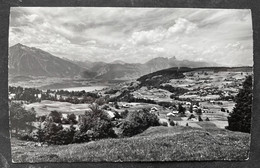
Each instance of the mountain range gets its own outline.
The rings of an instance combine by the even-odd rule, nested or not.
[[[80,61],[76,61],[57,57],[47,52],[37,48],[33,47],[29,47],[19,43],[9,48],[9,57],[8,59],[9,75],[14,76],[35,76],[58,77],[70,77],[81,76],[82,78],[106,80],[110,80],[119,79],[123,80],[134,79],[146,74],[154,72],[160,70],[172,67],[188,67],[192,68],[199,67],[203,67],[218,66],[214,63],[202,62],[191,61],[185,60],[179,60],[174,57],[170,58],[158,57],[151,60],[143,64],[139,63],[126,63],[120,60],[117,60],[109,63],[101,62]]]
[[[10,75],[19,76],[35,76],[58,77],[73,77],[79,75],[82,71],[86,70],[85,69],[69,61],[62,59],[40,49],[39,49],[32,47],[28,47],[19,43],[9,48],[8,66],[9,72]]]

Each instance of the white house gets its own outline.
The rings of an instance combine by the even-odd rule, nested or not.
[[[179,112],[180,111],[174,110],[173,109],[172,114],[178,114]],[[169,113],[168,112],[168,114],[169,114]]]
[[[176,115],[171,112],[169,113],[167,113],[166,116],[169,117],[175,117]]]

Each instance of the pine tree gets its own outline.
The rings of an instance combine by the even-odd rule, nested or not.
[[[192,102],[189,108],[190,113],[193,113],[193,105]]]
[[[248,76],[244,82],[243,84],[243,88],[241,89],[240,90],[235,99],[235,102],[236,104],[233,110],[230,114],[228,118],[229,127],[228,125],[227,129],[234,131],[238,131],[250,133],[251,122],[251,118],[252,100],[252,76]]]
[[[184,114],[186,110],[180,103],[178,106],[178,109],[179,113],[180,113]]]

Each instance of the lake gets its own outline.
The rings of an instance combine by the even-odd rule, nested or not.
[[[87,92],[89,92],[97,90],[101,90],[109,86],[84,86],[82,87],[76,87],[64,88],[56,89],[59,90],[76,91],[80,91],[85,90]]]

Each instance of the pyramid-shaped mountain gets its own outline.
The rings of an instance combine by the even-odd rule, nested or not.
[[[80,72],[84,71],[85,69],[69,61],[62,59],[40,49],[35,48],[33,47],[29,47],[18,43],[18,44],[15,45],[9,48],[9,57],[8,59],[9,75],[18,76],[35,76],[58,77],[72,77],[76,76],[80,74]]]

